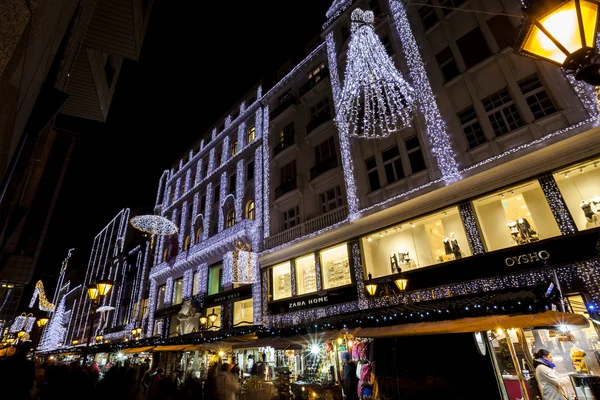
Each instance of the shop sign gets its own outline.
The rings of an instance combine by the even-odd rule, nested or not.
[[[357,294],[355,285],[338,289],[333,289],[326,291],[321,291],[313,294],[300,296],[291,299],[273,302],[269,303],[269,311],[273,314],[277,314],[291,312],[308,309],[327,306],[352,301],[357,299]]]
[[[246,285],[226,292],[220,293],[206,297],[205,302],[205,307],[210,307],[222,304],[225,304],[252,297],[252,285]]]
[[[513,267],[511,266],[537,262],[549,259],[550,257],[550,252],[546,250],[539,250],[541,251],[536,251],[515,256],[505,258],[504,263],[506,266]]]

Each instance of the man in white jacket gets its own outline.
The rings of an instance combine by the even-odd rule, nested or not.
[[[542,349],[535,353],[534,366],[537,379],[542,394],[543,400],[564,400],[569,398],[564,387],[571,384],[569,378],[563,375],[559,375],[556,371],[552,356],[548,350]]]

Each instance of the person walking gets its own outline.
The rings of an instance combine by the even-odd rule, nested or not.
[[[219,400],[236,400],[236,394],[239,390],[239,387],[233,375],[230,370],[230,365],[227,363],[223,363],[221,367],[221,371],[217,374],[217,389],[219,397]]]
[[[553,362],[552,354],[546,349],[540,349],[535,354],[534,364],[535,372],[543,399],[544,400],[564,400],[569,398],[565,388],[570,382],[566,376],[559,375],[555,370],[556,365]]]

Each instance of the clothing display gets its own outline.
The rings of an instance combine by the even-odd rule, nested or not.
[[[511,236],[513,240],[516,244],[524,244],[540,240],[537,233],[533,228],[528,220],[524,218],[519,217],[516,221],[509,221],[507,225],[509,228]]]
[[[443,240],[444,248],[446,256],[447,255],[449,255],[453,253],[452,248],[450,241],[450,238],[446,237]]]
[[[589,201],[583,200],[579,205],[584,213],[585,216],[588,222],[593,223],[597,223],[600,218],[599,214],[598,205],[600,205],[600,196],[596,196]]]
[[[411,258],[410,255],[410,251],[407,249],[400,249],[398,253],[398,260],[400,267],[405,269],[408,268],[408,269],[415,268],[416,264]]]
[[[390,256],[391,272],[394,273],[400,270],[400,268],[398,264],[398,260],[396,254],[392,253]]]
[[[457,259],[462,258],[462,256],[460,248],[458,241],[458,239],[454,237],[453,236],[450,242],[451,244],[452,253],[454,254],[456,260]]]
[[[351,280],[349,272],[349,263],[347,258],[341,258],[343,259],[327,261],[325,267],[327,272],[328,286],[331,287],[336,287],[351,284]]]

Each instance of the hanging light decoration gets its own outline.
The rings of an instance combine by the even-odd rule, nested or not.
[[[130,220],[131,225],[135,228],[143,232],[153,235],[167,236],[175,234],[178,230],[176,225],[168,219],[164,217],[156,215],[142,215],[134,217]]]
[[[373,11],[364,11],[357,8],[351,13],[351,35],[343,89],[340,93],[337,124],[346,124],[348,135],[356,137],[370,139],[387,137],[393,132],[411,125],[414,96],[413,91],[393,63],[384,46],[375,32]]]

